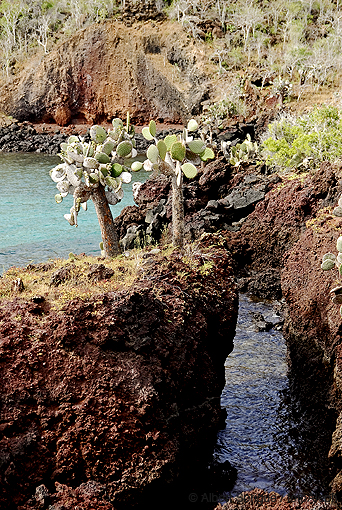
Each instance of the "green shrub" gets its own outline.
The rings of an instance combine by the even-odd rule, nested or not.
[[[273,166],[277,165],[282,168],[286,168],[297,167],[301,165],[316,167],[323,161],[334,161],[342,157],[342,112],[335,107],[323,105],[324,106],[314,108],[309,114],[303,115],[297,118],[289,115],[283,116],[278,120],[270,124],[266,135],[266,139],[262,144],[262,151],[268,165]]]

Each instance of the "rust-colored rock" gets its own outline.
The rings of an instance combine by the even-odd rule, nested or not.
[[[342,225],[342,220],[323,210],[318,216],[308,223],[308,229],[300,236],[299,240],[288,253],[285,258],[282,274],[282,288],[288,311],[284,327],[284,331],[289,351],[289,373],[291,384],[303,412],[309,408],[314,415],[318,414],[320,422],[320,436],[325,446],[324,456],[320,454],[323,463],[330,454],[330,488],[340,497],[342,493],[340,462],[342,454],[342,431],[341,416],[342,404],[341,400],[342,380],[341,346],[342,336],[342,322],[339,310],[340,305],[334,304],[331,299],[330,291],[339,281],[338,270],[324,271],[320,267],[323,255],[328,252],[336,253],[336,240]]]
[[[200,59],[200,49],[191,46],[185,31],[181,27],[169,22],[136,24],[130,27],[116,21],[106,21],[91,26],[79,31],[69,39],[61,44],[49,54],[31,63],[31,67],[27,68],[0,89],[0,110],[20,120],[51,120],[64,127],[73,118],[84,119],[87,123],[104,122],[118,116],[124,118],[129,110],[133,122],[146,123],[150,117],[163,122],[180,123],[198,111],[199,105],[208,88],[205,77],[197,65],[197,59]],[[175,77],[174,64],[181,60],[183,66],[189,67],[189,78]]]
[[[47,490],[40,488],[36,496],[62,505],[68,510],[83,502],[85,484],[94,489],[85,509],[126,508],[139,501],[151,484],[155,491],[166,483],[196,472],[196,466],[202,464],[214,445],[218,426],[221,421],[220,394],[224,384],[224,360],[231,350],[237,311],[237,304],[229,258],[225,249],[216,245],[210,257],[201,258],[200,251],[216,240],[207,237],[192,256],[191,266],[185,263],[179,254],[173,253],[167,262],[146,254],[137,267],[141,277],[134,286],[126,290],[109,292],[86,300],[77,299],[67,304],[64,311],[54,311],[47,299],[37,295],[28,303],[19,298],[0,304],[0,397],[1,401],[0,438],[1,465],[0,478],[0,507],[10,510],[22,506],[25,510],[38,508],[34,491],[44,484]],[[97,487],[99,491],[99,505],[94,507]],[[203,265],[209,260],[215,263],[213,267]]]

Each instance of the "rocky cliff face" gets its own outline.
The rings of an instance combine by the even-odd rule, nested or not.
[[[8,298],[0,303],[0,354],[1,374],[0,397],[1,405],[0,438],[1,465],[0,480],[0,507],[4,509],[36,509],[55,504],[52,508],[73,508],[79,502],[83,508],[126,508],[150,498],[149,502],[160,493],[165,497],[169,485],[177,481],[185,483],[209,457],[221,419],[220,394],[224,384],[224,360],[232,349],[237,311],[237,299],[230,261],[222,239],[207,238],[184,258],[175,251],[166,260],[158,254],[147,254],[139,261],[140,278],[126,290],[101,293],[102,279],[98,281],[94,298],[72,300],[61,310],[54,310],[53,303],[42,295],[34,295],[30,298]],[[33,272],[36,282],[42,282],[53,268],[45,264],[22,271],[23,285]],[[62,278],[49,280],[61,290],[70,273],[64,270]],[[2,278],[2,285],[15,276],[11,272]],[[79,270],[84,273],[87,265],[79,261]],[[107,279],[111,275],[105,271],[102,276]]]
[[[204,73],[201,69],[201,48],[193,44],[179,25],[166,22],[148,22],[133,25],[129,27],[120,22],[108,21],[93,25],[80,31],[49,54],[38,58],[18,76],[0,88],[0,110],[20,120],[37,120],[52,121],[62,126],[67,125],[72,118],[83,119],[88,123],[102,122],[117,117],[124,118],[129,110],[135,123],[146,123],[150,117],[163,122],[179,123],[197,112],[201,101],[206,98],[208,91],[208,84]]]
[[[342,407],[341,394],[341,349],[342,327],[339,306],[331,302],[330,290],[340,281],[337,270],[326,272],[321,270],[320,266],[323,255],[328,252],[336,252],[336,242],[342,223],[340,218],[335,218],[327,211],[322,210],[308,225],[308,229],[302,234],[292,250],[288,252],[282,273],[282,286],[288,309],[285,332],[289,348],[289,367],[292,383],[303,412],[311,411],[320,421],[320,434],[325,443],[325,458],[329,454],[331,472],[329,481],[332,490],[340,499],[342,491],[341,455],[342,451],[341,416]],[[327,463],[322,456],[320,461]]]

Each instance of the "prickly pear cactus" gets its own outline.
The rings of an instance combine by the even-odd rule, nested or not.
[[[321,269],[326,271],[335,268],[337,268],[340,277],[342,277],[342,235],[337,240],[336,244],[337,256],[333,253],[327,253],[323,256],[321,265]],[[342,305],[342,284],[330,290],[330,293],[333,303]],[[333,211],[334,216],[342,216],[342,194],[338,201],[338,205]],[[342,306],[340,308],[340,314],[342,318]]]
[[[229,160],[231,164],[236,167],[240,165],[241,163],[250,161],[255,159],[258,153],[258,146],[256,142],[252,142],[249,133],[246,139],[243,143],[239,144],[239,143],[231,147],[230,152],[230,158]],[[224,153],[227,149],[226,146],[222,148]]]
[[[156,140],[156,125],[154,121],[151,121],[148,127],[143,128],[142,133],[145,139],[156,142],[147,149],[147,158],[144,163],[144,169],[148,171],[154,171],[176,176],[178,185],[180,185],[182,174],[189,178],[194,178],[197,174],[197,167],[202,161],[206,161],[215,157],[213,150],[205,145],[205,143],[200,137],[196,138],[190,134],[195,133],[199,127],[197,121],[192,119],[188,122],[187,126],[179,136],[173,135],[168,135],[162,140]]]
[[[64,218],[72,225],[77,226],[77,220],[80,209],[87,210],[87,201],[92,198],[94,191],[100,186],[105,187],[105,196],[109,204],[114,205],[123,199],[122,183],[129,183],[131,179],[131,170],[136,171],[142,169],[142,165],[138,160],[130,166],[125,162],[137,156],[134,138],[134,128],[130,124],[128,113],[126,126],[120,118],[112,120],[113,128],[107,131],[102,127],[94,124],[90,129],[90,141],[86,143],[84,137],[71,135],[66,143],[62,143],[60,156],[63,162],[55,167],[50,171],[51,178],[56,184],[58,192],[55,196],[56,203],[61,203],[68,194],[73,195],[74,201],[69,214],[65,214]]]
[[[215,157],[213,150],[206,146],[205,142],[199,136],[195,134],[199,127],[195,119],[191,119],[180,135],[168,135],[162,140],[157,140],[156,135],[156,125],[154,121],[151,121],[148,127],[144,127],[142,131],[143,136],[149,141],[154,141],[154,144],[150,145],[147,151],[147,158],[143,165],[145,170],[163,173],[171,178],[173,195],[172,202],[172,216],[173,244],[179,248],[183,248],[184,238],[184,210],[182,189],[183,175],[191,179],[197,175],[197,166],[206,161]]]

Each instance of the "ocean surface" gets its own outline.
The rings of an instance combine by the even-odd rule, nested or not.
[[[67,257],[70,252],[77,254],[84,252],[91,255],[100,255],[99,244],[101,240],[101,235],[93,203],[88,201],[88,211],[81,210],[78,217],[79,224],[77,228],[70,226],[63,216],[68,213],[73,203],[72,197],[68,195],[60,205],[56,203],[54,197],[58,191],[49,175],[49,170],[61,162],[59,156],[50,156],[36,153],[28,154],[14,153],[16,154],[0,154],[0,274],[13,265],[20,266],[45,261],[50,258]],[[123,185],[125,194],[123,200],[115,206],[111,206],[113,217],[118,216],[123,207],[134,204],[132,192],[132,183]],[[143,170],[133,174],[133,181],[145,181],[149,174]]]

